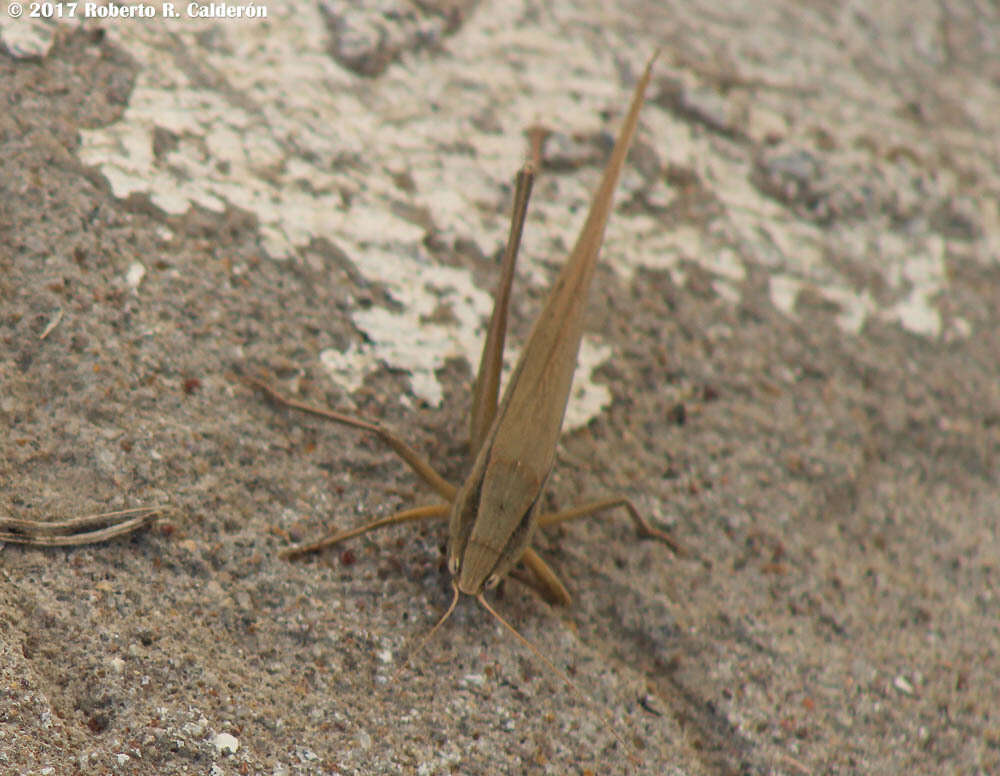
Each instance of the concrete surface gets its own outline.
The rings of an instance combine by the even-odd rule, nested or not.
[[[390,2],[267,5],[268,19],[10,19],[0,22],[0,378],[0,511],[37,520],[164,502],[172,511],[155,529],[107,544],[63,551],[4,546],[0,558],[0,770],[20,774],[987,773],[1000,771],[998,540],[1000,213],[1000,13],[979,3],[788,3]],[[549,490],[549,505],[569,505],[588,495],[623,490],[692,552],[680,560],[615,517],[573,523],[538,542],[576,598],[570,610],[553,609],[512,581],[496,606],[584,689],[586,703],[468,601],[426,650],[396,672],[450,599],[441,525],[392,528],[301,564],[276,558],[282,546],[429,499],[394,456],[366,436],[272,407],[238,381],[237,373],[261,365],[300,397],[362,412],[394,426],[455,481],[463,475],[467,396],[505,230],[511,178],[526,150],[524,129],[539,122],[555,130],[532,205],[513,313],[513,338],[522,338],[574,234],[642,62],[658,46],[662,55],[605,245],[572,414]],[[612,727],[641,761],[630,762]]]

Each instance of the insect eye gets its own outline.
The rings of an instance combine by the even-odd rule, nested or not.
[[[452,576],[457,576],[460,566],[460,559],[458,555],[452,555],[448,561],[448,565],[449,571]]]
[[[484,584],[485,589],[494,589],[501,582],[501,577],[497,575],[491,575],[486,581],[485,586]]]

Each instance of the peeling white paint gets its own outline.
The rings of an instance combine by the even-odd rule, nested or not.
[[[944,292],[947,286],[947,276],[943,258],[944,246],[942,239],[936,237],[928,241],[925,253],[903,259],[897,264],[900,274],[911,289],[905,298],[881,314],[886,318],[897,321],[908,330],[929,337],[937,337],[941,334],[942,322],[940,313],[934,305],[936,295]]]
[[[27,18],[17,18],[10,10],[10,3],[4,5],[4,13],[0,14],[0,42],[8,54],[15,59],[40,59],[48,55],[54,41],[55,25],[39,18],[34,18],[29,14]]]
[[[795,303],[798,295],[804,284],[796,278],[787,275],[775,274],[769,278],[769,294],[772,304],[785,315],[792,316],[794,312]]]
[[[659,40],[635,41],[614,25],[600,26],[599,39],[567,30],[596,30],[591,22],[606,13],[601,3],[555,4],[543,14],[518,2],[482,3],[438,52],[406,54],[376,79],[361,78],[339,66],[327,53],[328,33],[315,5],[274,0],[266,23],[190,20],[101,21],[102,28],[139,66],[135,89],[119,122],[81,133],[80,158],[105,174],[116,197],[145,194],[167,214],[181,214],[196,206],[216,213],[233,206],[257,216],[263,248],[276,259],[294,258],[313,238],[325,238],[342,248],[363,276],[385,284],[401,309],[368,308],[351,314],[371,345],[317,355],[339,385],[351,391],[381,362],[409,373],[415,396],[434,405],[442,399],[435,373],[449,357],[464,357],[475,366],[490,298],[465,271],[434,266],[422,249],[425,227],[400,216],[396,204],[427,213],[442,238],[472,240],[486,256],[496,252],[506,235],[506,191],[526,149],[522,129],[538,121],[574,134],[606,131],[618,123],[601,115],[624,110],[629,90],[618,72],[628,64],[634,74]],[[892,321],[921,336],[941,337],[943,325],[936,300],[948,290],[944,242],[932,240],[915,253],[912,243],[892,233],[873,239],[873,224],[824,227],[798,218],[754,186],[746,153],[725,151],[711,133],[651,102],[642,113],[639,136],[667,163],[692,171],[719,198],[723,215],[708,234],[702,224],[664,226],[655,215],[617,211],[608,226],[603,260],[627,282],[639,266],[666,270],[682,283],[681,260],[701,263],[712,275],[716,292],[737,304],[749,261],[771,270],[770,297],[777,308],[794,317],[796,295],[806,286],[839,305],[838,323],[854,334],[872,317]],[[547,284],[559,256],[552,245],[572,245],[600,170],[595,167],[547,178],[536,191],[522,253],[522,277]],[[865,86],[848,67],[831,68],[834,49],[810,47],[767,30],[776,20],[756,12],[726,33],[747,48],[745,77],[752,78],[753,50],[763,56],[775,45],[801,69],[781,71],[798,89],[814,78],[839,78],[840,94],[861,94]],[[798,126],[788,108],[765,90],[745,105],[720,101],[693,67],[680,68],[665,54],[662,67],[685,88],[716,106],[723,121],[745,109],[741,128],[756,139],[793,133]],[[894,104],[895,97],[874,90],[863,99],[810,104],[816,126],[828,125],[833,135],[871,120],[870,105]],[[607,356],[608,349],[585,339],[568,424],[582,423],[608,401],[606,390],[592,385],[589,371]],[[8,50],[27,39],[44,56],[48,26],[24,28],[4,19],[0,35]],[[840,255],[880,278],[878,294],[844,274],[829,257]],[[415,191],[402,191],[395,182],[401,171],[414,181]],[[480,129],[476,118],[488,112],[495,130]],[[692,24],[689,10],[676,8],[677,24]],[[997,210],[983,204],[978,209],[986,226]],[[623,189],[634,185],[635,171],[626,172]],[[764,56],[760,75],[773,79]],[[962,336],[965,327],[954,325],[948,336]],[[805,91],[788,101],[814,99]],[[433,316],[444,305],[452,316]]]
[[[824,296],[838,305],[840,310],[836,317],[839,326],[845,331],[854,335],[859,334],[865,322],[878,310],[878,306],[868,291],[859,293],[855,290],[844,287],[828,286],[821,290]]]
[[[396,365],[404,362],[410,364],[411,386],[416,395],[437,406],[443,398],[441,387],[434,375],[451,358],[472,355],[469,362],[475,367],[481,350],[485,330],[482,324],[492,309],[492,296],[471,285],[466,271],[420,263],[398,256],[393,259],[394,272],[383,280],[390,294],[401,305],[398,311],[375,306],[355,313],[354,321],[378,346],[350,346],[346,351],[326,350],[320,354],[320,361],[337,384],[347,391],[357,390],[363,382],[364,376],[376,370],[381,363]],[[589,375],[611,355],[611,347],[586,340],[582,342],[566,417],[566,427],[582,426],[611,402],[611,396],[606,386],[592,383]],[[438,323],[432,315],[443,304],[457,318],[457,323]],[[511,350],[505,360],[508,367],[517,358],[517,350]]]
[[[257,215],[264,249],[275,258],[290,258],[313,238],[325,237],[342,247],[363,275],[385,284],[400,309],[370,308],[353,312],[352,319],[371,344],[317,355],[328,372],[346,391],[359,387],[365,375],[383,363],[409,372],[414,395],[436,405],[443,393],[435,375],[447,359],[460,355],[475,366],[491,301],[465,271],[432,266],[421,253],[424,228],[394,215],[387,203],[407,198],[393,183],[392,173],[406,169],[417,188],[408,205],[425,208],[444,237],[473,239],[484,254],[494,254],[506,236],[504,191],[524,154],[523,128],[539,118],[579,132],[605,130],[599,110],[624,107],[628,92],[611,74],[611,60],[597,64],[587,45],[540,32],[536,41],[512,32],[521,10],[502,3],[450,40],[450,56],[408,58],[375,80],[360,80],[326,57],[323,25],[314,8],[273,3],[268,26],[187,23],[170,31],[204,60],[199,63],[256,106],[253,113],[236,104],[230,92],[201,88],[164,53],[166,32],[156,25],[108,25],[116,41],[142,64],[135,91],[120,123],[82,133],[81,160],[101,168],[117,197],[144,192],[165,212],[179,215],[194,205],[217,213],[229,205]],[[572,245],[599,170],[560,181],[557,201],[536,197],[523,253],[523,273],[539,284],[551,278],[538,262],[556,263],[563,258],[538,252],[554,242]],[[584,340],[566,425],[583,424],[611,400],[606,387],[591,384],[590,373],[611,353],[609,348]],[[641,262],[629,226],[612,219],[605,254]],[[503,129],[496,134],[471,131],[470,120],[483,109],[495,109]],[[153,152],[155,131],[168,132],[173,143],[158,161]],[[443,156],[441,145],[471,144],[475,154]],[[210,27],[217,38],[211,49],[200,48],[195,37]],[[430,315],[444,304],[453,320],[440,323]],[[553,80],[552,63],[560,65],[560,77]]]
[[[343,353],[328,350],[321,353],[321,362],[337,383],[347,390],[357,390],[366,375],[383,363],[393,366],[406,364],[411,376],[411,386],[415,394],[432,404],[439,405],[443,392],[434,374],[451,358],[470,355],[481,349],[482,319],[489,315],[492,303],[490,295],[472,285],[466,271],[419,262],[404,256],[382,253],[370,248],[366,257],[371,261],[380,261],[392,271],[384,273],[382,280],[393,299],[399,303],[399,310],[376,307],[355,311],[354,322],[375,343],[371,346],[353,346]],[[438,323],[433,313],[442,306],[450,310],[452,321]],[[469,361],[476,364],[477,356]]]

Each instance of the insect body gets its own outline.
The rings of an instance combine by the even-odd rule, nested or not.
[[[457,596],[462,593],[478,597],[505,577],[520,562],[530,568],[542,593],[553,602],[568,604],[571,598],[554,573],[530,545],[538,527],[549,526],[616,506],[625,507],[642,535],[663,540],[677,550],[671,536],[649,525],[625,497],[611,497],[559,513],[539,514],[540,495],[553,465],[583,330],[583,313],[617,184],[636,126],[652,66],[651,59],[636,87],[630,107],[576,243],[556,281],[529,336],[498,405],[497,396],[507,316],[507,303],[534,170],[530,164],[519,173],[511,231],[473,398],[471,444],[476,455],[471,471],[459,489],[449,483],[396,435],[376,423],[288,399],[260,380],[251,381],[281,402],[379,435],[447,502],[411,509],[348,531],[336,533],[317,542],[286,550],[287,557],[315,551],[378,527],[418,519],[449,517],[448,562]]]

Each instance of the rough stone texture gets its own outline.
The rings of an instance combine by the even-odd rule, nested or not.
[[[357,73],[336,56],[339,4],[270,4],[268,21],[151,20],[0,24],[0,381],[0,511],[15,518],[65,517],[140,504],[169,503],[170,516],[150,531],[109,544],[62,551],[5,546],[0,554],[0,770],[17,774],[742,773],[983,773],[1000,771],[999,483],[1000,419],[999,43],[997,10],[972,3],[621,3],[391,3],[356,5],[350,29],[381,31],[367,71]],[[639,67],[655,46],[663,50],[595,284],[579,414],[561,447],[548,501],[565,506],[590,493],[624,489],[652,519],[671,526],[692,557],[635,538],[625,519],[582,520],[539,541],[575,597],[573,609],[555,611],[513,581],[496,605],[593,700],[588,705],[469,601],[427,648],[396,671],[450,599],[441,524],[389,529],[302,564],[275,557],[289,543],[429,499],[403,466],[369,437],[271,407],[238,380],[237,372],[262,364],[298,395],[384,418],[456,481],[463,472],[467,388],[503,233],[510,178],[526,148],[522,130],[539,122],[553,128],[528,230],[512,330],[522,337],[578,223]],[[630,763],[610,728],[626,740],[643,764]]]

